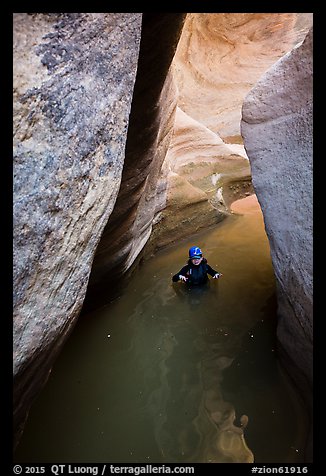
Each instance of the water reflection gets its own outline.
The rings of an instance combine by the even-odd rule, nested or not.
[[[182,263],[191,243],[186,241],[181,245],[158,254],[139,268],[120,297],[104,308],[86,315],[80,320],[56,364],[47,385],[32,409],[23,437],[15,456],[16,462],[131,462],[136,463],[157,462],[251,462],[293,462],[300,461],[300,452],[291,453],[290,447],[300,448],[302,442],[293,397],[285,383],[273,351],[275,343],[270,340],[275,328],[274,282],[268,246],[259,209],[252,206],[251,200],[248,215],[231,217],[215,229],[200,235],[196,239],[212,266],[224,273],[222,279],[210,281],[208,286],[189,289],[182,282],[172,284],[171,277],[177,263]],[[271,407],[277,411],[270,416]]]
[[[181,282],[172,283],[172,286],[175,293],[182,302],[188,304],[190,312],[198,312],[197,306],[200,306],[205,300],[207,293],[211,293],[211,295],[215,300],[217,297],[217,291],[218,287],[214,286],[212,289],[211,279],[206,284],[190,287],[186,284]],[[218,283],[214,280],[213,284]]]
[[[164,335],[161,345],[166,351],[161,363],[161,387],[152,396],[157,405],[153,405],[153,414],[165,415],[164,420],[159,418],[155,436],[165,461],[210,462],[253,462],[253,455],[246,445],[242,428],[234,425],[235,411],[231,404],[223,400],[221,385],[223,370],[232,364],[234,353],[239,346],[241,339],[228,339],[228,344],[225,348],[226,337],[230,334],[228,327],[219,325],[218,317],[211,311],[216,308],[218,296],[218,282],[214,280],[205,285],[191,288],[182,283],[173,283],[172,287],[177,298],[169,303],[168,314],[177,316]],[[178,319],[178,314],[184,317],[185,304],[187,308],[187,319]],[[242,416],[242,422],[247,421],[247,416]],[[164,388],[165,392],[160,391]]]

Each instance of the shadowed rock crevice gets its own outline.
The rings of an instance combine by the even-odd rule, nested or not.
[[[145,13],[143,17],[139,58],[128,131],[125,160],[120,189],[114,209],[105,228],[95,256],[85,303],[85,309],[89,308],[94,300],[98,306],[111,293],[115,285],[131,266],[150,236],[156,204],[158,176],[170,142],[176,108],[177,94],[170,68],[182,28],[185,14],[152,14]]]

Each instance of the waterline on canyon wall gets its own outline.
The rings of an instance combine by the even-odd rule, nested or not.
[[[302,462],[304,443],[300,404],[277,361],[275,336],[276,316],[275,283],[262,217],[256,198],[252,196],[233,204],[234,214],[216,227],[157,255],[139,266],[120,296],[108,305],[83,317],[77,325],[56,363],[46,386],[33,407],[15,456],[16,462],[133,462],[137,463],[228,462]],[[180,283],[171,284],[171,276],[186,263],[188,248],[194,244],[200,246],[212,267],[223,273],[221,280],[211,280],[209,288],[189,291]]]

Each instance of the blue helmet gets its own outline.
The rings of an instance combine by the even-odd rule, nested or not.
[[[200,248],[196,246],[192,246],[189,250],[189,258],[192,259],[197,258],[201,258],[202,256],[202,252]]]

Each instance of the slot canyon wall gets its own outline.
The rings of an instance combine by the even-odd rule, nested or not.
[[[177,111],[171,143],[162,168],[157,197],[158,202],[153,224],[153,230],[144,252],[150,256],[152,252],[202,228],[211,226],[223,220],[230,212],[230,206],[233,201],[253,193],[250,166],[242,141],[240,126],[243,99],[265,71],[282,56],[303,40],[312,23],[312,14],[282,13],[265,14],[257,13],[223,13],[195,14],[189,13],[186,18],[173,63],[173,72],[178,89]]]
[[[90,277],[85,308],[88,308],[106,301],[108,285],[112,289],[130,268],[150,237],[154,215],[160,195],[157,184],[163,162],[168,149],[173,129],[177,100],[177,90],[171,68],[171,64],[180,36],[185,14],[143,14],[140,51],[137,74],[130,115],[124,166],[120,189],[114,209],[103,232],[102,237],[96,252]]]
[[[253,192],[249,162],[240,135],[241,108],[244,97],[268,68],[303,39],[312,22],[312,14],[229,14],[33,13],[16,13],[14,19],[14,337],[14,431],[17,443],[30,407],[46,380],[56,357],[75,323],[85,299],[90,306],[99,304],[101,292],[105,298],[110,283],[119,282],[141,257],[171,243],[183,233],[191,233],[222,220],[228,213],[233,200]]]
[[[313,361],[313,167],[313,54],[312,47],[313,34],[311,29],[302,45],[281,58],[262,78],[245,99],[243,107],[242,130],[245,145],[251,164],[253,184],[263,213],[266,231],[269,239],[272,259],[277,285],[278,319],[277,333],[279,344],[279,352],[290,374],[303,395],[310,415],[312,416]],[[312,461],[312,427],[308,441],[306,460]]]
[[[105,226],[117,200],[124,164],[127,132],[137,70],[142,28],[142,14],[103,14],[99,13],[29,14],[14,14],[14,257],[14,332],[13,336],[14,356],[14,432],[16,444],[31,404],[47,378],[55,358],[75,323],[83,304],[95,251]],[[184,14],[149,15],[148,20],[153,23],[151,44],[160,47],[149,52],[148,62],[164,48],[161,73],[153,84],[153,101],[157,101],[165,82]],[[126,178],[127,200],[143,185],[148,169],[137,161],[137,156],[134,160],[134,182],[130,194],[128,190],[130,174]],[[159,114],[152,114],[154,134],[158,135]],[[143,144],[157,155],[158,142]],[[146,169],[138,183],[139,167]],[[148,168],[150,159],[154,157],[149,154],[144,159]],[[171,19],[171,26],[164,32],[167,20]],[[158,34],[163,46],[156,40]],[[139,139],[135,132],[135,144]]]

